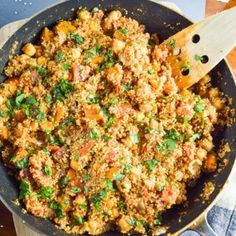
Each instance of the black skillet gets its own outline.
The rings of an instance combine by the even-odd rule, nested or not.
[[[23,45],[28,42],[37,43],[41,31],[45,26],[49,27],[53,27],[59,19],[72,19],[75,15],[75,10],[80,6],[90,8],[98,7],[104,10],[120,9],[125,14],[137,20],[146,26],[147,32],[154,33],[158,33],[161,41],[165,39],[191,24],[189,20],[173,11],[158,4],[145,0],[71,0],[59,4],[45,10],[32,18],[9,39],[0,51],[0,83],[6,79],[3,73],[3,69],[7,62],[12,45],[16,40],[18,43],[15,53],[20,53]],[[236,152],[234,148],[236,145],[235,135],[236,131],[235,123],[232,127],[228,127],[215,133],[214,136],[214,141],[216,145],[216,153],[219,144],[222,139],[226,140],[230,144],[232,151],[224,157],[228,160],[228,164],[218,173],[204,175],[200,178],[195,187],[188,191],[188,195],[189,203],[187,207],[177,206],[167,212],[164,216],[164,224],[169,226],[167,233],[178,233],[189,227],[194,220],[204,213],[207,208],[212,204],[226,182],[233,166],[235,160]],[[47,235],[56,235],[61,236],[67,234],[55,227],[53,223],[47,220],[38,218],[31,215],[22,213],[22,208],[12,203],[12,200],[16,199],[18,195],[18,184],[14,178],[8,175],[8,172],[1,162],[0,165],[0,174],[1,178],[0,185],[0,195],[1,199],[11,212],[15,214],[36,230]],[[236,108],[236,88],[233,76],[226,62],[223,60],[210,72],[213,79],[212,84],[218,87],[226,94],[233,98],[232,108]],[[206,181],[210,181],[215,183],[216,187],[209,200],[203,203],[199,199],[203,186]],[[103,235],[121,235],[116,232],[110,232]],[[223,160],[220,164],[223,165]]]

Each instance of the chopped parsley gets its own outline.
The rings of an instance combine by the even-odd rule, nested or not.
[[[0,109],[0,117],[4,118],[8,117],[8,114],[4,111]]]
[[[20,169],[23,169],[27,167],[28,163],[28,159],[29,158],[25,157],[20,160],[16,161],[16,167]]]
[[[46,187],[42,187],[40,190],[39,194],[41,198],[50,198],[54,191],[53,188],[49,186],[44,186]]]
[[[53,89],[53,93],[54,97],[58,100],[62,100],[61,101],[67,98],[67,96],[73,92],[74,90],[73,85],[69,81],[62,79]]]
[[[183,125],[187,125],[189,120],[187,117],[183,117]]]
[[[71,69],[71,66],[68,64],[64,64],[63,66],[63,70],[67,71]]]
[[[84,42],[84,38],[82,37],[78,34],[74,34],[71,32],[68,33],[70,38],[75,41],[78,45],[82,45]]]
[[[97,131],[93,130],[89,132],[89,137],[92,139],[99,139],[99,133]]]
[[[35,119],[35,121],[40,122],[40,121],[44,121],[46,117],[45,113],[40,109],[39,109],[38,113]]]
[[[194,110],[196,113],[198,115],[204,112],[205,108],[205,104],[204,104],[203,100],[199,99],[200,100],[196,101],[196,103],[194,107]]]
[[[171,130],[164,131],[164,136],[162,136],[166,139],[172,139],[174,141],[183,141],[184,137],[183,135],[177,133],[174,129],[169,129]]]
[[[22,93],[21,91],[17,90],[16,95],[13,97],[7,99],[5,104],[8,110],[9,115],[12,117],[14,117],[15,113],[14,110],[22,109],[24,110],[27,117],[29,117],[34,113],[32,112],[34,111],[30,110],[37,102],[35,98],[31,96],[27,97],[26,94]]]
[[[113,191],[114,193],[115,190],[113,186],[113,183],[111,179],[106,179],[105,182],[105,189],[108,191]]]
[[[114,115],[109,115],[107,121],[106,119],[106,123],[105,123],[104,127],[107,128],[111,127],[114,121],[115,117]]]
[[[128,164],[124,165],[123,171],[124,175],[128,176],[131,172],[133,167],[131,164]]]
[[[37,73],[43,78],[45,78],[47,75],[47,70],[45,68],[38,66],[36,68]]]
[[[86,182],[90,180],[91,179],[91,175],[90,177],[89,173],[84,173],[86,174],[82,174],[84,175],[82,176],[84,181]]]
[[[65,214],[62,209],[62,205],[61,204],[54,200],[55,201],[52,201],[49,205],[50,208],[54,209],[56,214],[59,219],[61,219],[65,217]]]
[[[163,155],[165,156],[169,156],[170,155],[170,151],[172,151],[176,149],[176,145],[174,140],[170,139],[165,139],[165,140],[158,144],[156,147],[158,151],[159,152]]]
[[[61,62],[65,60],[65,53],[64,53],[61,51],[57,52],[57,54],[55,56],[55,60],[57,63]]]
[[[106,53],[105,56],[104,63],[101,64],[100,67],[101,70],[107,69],[112,67],[116,64],[117,60],[115,58],[111,49],[109,48],[108,48]]]
[[[201,135],[197,133],[196,133],[192,135],[189,139],[190,142],[194,142],[199,139],[200,139]]]
[[[90,94],[89,98],[90,99],[85,102],[88,104],[99,104],[101,102],[101,98],[97,97],[92,94]]]
[[[119,201],[118,204],[119,210],[123,213],[125,213],[126,209],[126,206],[124,201]]]
[[[125,27],[123,27],[120,29],[120,33],[123,35],[127,35],[128,31],[129,30]]]
[[[171,39],[169,42],[170,47],[173,49],[175,48],[176,39],[175,41],[175,39]]]
[[[154,74],[154,70],[152,69],[148,69],[147,72],[149,75],[153,75]]]
[[[85,56],[85,60],[89,62],[93,57],[98,55],[102,55],[103,49],[101,45],[100,44],[96,44],[95,46],[87,50]]]
[[[91,201],[93,204],[96,210],[99,210],[100,209],[100,205],[101,201],[107,197],[107,192],[105,190],[101,190],[99,193],[95,194],[91,197]]]
[[[25,180],[21,180],[19,188],[20,189],[19,196],[20,197],[18,197],[20,201],[21,201],[27,197],[28,196],[29,196],[32,190],[31,186],[29,182]]]
[[[42,168],[43,173],[47,176],[51,176],[52,174],[51,169],[48,167],[45,166],[43,167]]]
[[[59,186],[62,188],[66,187],[69,181],[69,178],[67,177],[62,177],[59,182]]]
[[[157,213],[155,217],[154,224],[156,226],[158,226],[162,224],[162,216],[159,212],[158,215]]]
[[[85,209],[86,211],[87,207],[87,204],[85,203],[80,203],[82,204],[78,204],[78,207],[81,209]]]
[[[152,172],[156,167],[160,161],[161,160],[153,159],[152,160],[148,160],[144,162],[145,167],[149,170],[148,171]]]
[[[132,91],[132,86],[128,84],[124,84],[123,87],[126,92],[130,91],[131,89]]]
[[[82,217],[78,216],[74,216],[74,217],[76,224],[82,225],[83,223],[84,225],[84,219]]]
[[[190,62],[188,61],[184,61],[182,65],[182,69],[185,71],[189,70],[190,68]]]
[[[136,219],[132,217],[131,217],[128,222],[130,225],[135,226],[136,224]]]
[[[202,61],[203,57],[199,55],[196,54],[194,57],[195,60],[198,61]]]
[[[52,104],[52,98],[51,94],[48,94],[45,99],[46,103],[50,104],[51,102]]]
[[[70,189],[71,192],[76,194],[77,193],[81,191],[82,190],[78,187],[72,187],[71,191]]]

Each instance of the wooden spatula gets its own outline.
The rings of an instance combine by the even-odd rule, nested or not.
[[[198,23],[196,23],[188,27],[166,40],[161,44],[163,47],[167,47],[172,50],[172,53],[168,56],[167,61],[171,64],[174,77],[178,87],[181,89],[189,87],[196,83],[221,61],[236,45],[236,7],[235,7],[218,14],[211,16]]]

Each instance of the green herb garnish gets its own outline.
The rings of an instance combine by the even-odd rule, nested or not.
[[[203,57],[199,55],[196,54],[194,57],[195,60],[198,61],[202,61]]]
[[[62,188],[66,187],[69,181],[69,178],[67,177],[62,177],[59,182],[59,186]]]
[[[78,34],[74,34],[71,32],[68,33],[70,38],[75,41],[78,45],[82,45],[84,42],[84,38],[82,37]]]
[[[196,133],[192,135],[189,139],[190,142],[194,142],[199,139],[200,139],[201,135],[197,133]]]
[[[197,115],[203,113],[205,109],[205,105],[203,101],[204,100],[198,99],[200,100],[196,101],[196,103],[194,107],[194,111],[195,111]]]
[[[156,167],[160,161],[161,160],[153,159],[152,160],[148,160],[144,162],[145,167],[149,170],[148,171],[152,172]]]
[[[45,166],[43,167],[42,168],[43,173],[47,176],[51,176],[52,172],[51,174],[51,169],[48,167]]]
[[[59,219],[61,219],[65,217],[65,213],[63,212],[61,204],[54,200],[55,201],[52,201],[49,205],[50,208],[54,209],[56,214]]]
[[[21,180],[19,188],[20,190],[19,195],[18,199],[19,197],[19,201],[21,201],[27,197],[28,196],[29,196],[32,190],[31,186],[29,182],[25,180]]]
[[[16,167],[20,169],[23,169],[27,167],[28,163],[28,159],[29,158],[25,157],[20,160],[16,161]]]
[[[55,60],[57,63],[61,62],[65,60],[65,54],[61,51],[57,52],[57,54],[55,56]]]
[[[99,139],[99,133],[97,131],[93,130],[89,132],[89,137],[92,139]]]
[[[175,41],[175,39],[171,39],[169,42],[170,47],[173,49],[175,48],[176,39]]]
[[[52,187],[48,186],[44,187],[43,186],[40,190],[39,194],[41,198],[50,198],[54,191]]]
[[[38,66],[36,68],[37,73],[43,78],[45,78],[47,75],[47,70],[45,68]]]
[[[58,100],[62,100],[66,99],[68,95],[72,93],[74,90],[73,86],[69,81],[62,79],[53,89],[53,93],[54,97]]]
[[[126,27],[122,27],[120,30],[121,34],[126,35],[128,31],[128,29]]]
[[[101,190],[99,193],[95,194],[91,197],[91,201],[96,209],[97,210],[101,209],[100,208],[100,205],[101,201],[107,197],[107,192],[105,190]]]

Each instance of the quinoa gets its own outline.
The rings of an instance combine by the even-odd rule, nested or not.
[[[154,233],[163,230],[162,221],[162,214],[176,204],[182,204],[187,201],[186,187],[200,176],[202,170],[212,172],[217,168],[217,157],[213,151],[212,133],[217,122],[218,113],[224,106],[224,100],[221,100],[217,89],[211,90],[210,97],[208,91],[209,76],[200,81],[198,93],[192,89],[179,91],[172,76],[171,67],[166,61],[170,48],[160,47],[149,33],[145,32],[145,27],[135,20],[122,16],[119,11],[113,11],[107,14],[100,10],[90,12],[81,8],[77,13],[77,18],[71,21],[61,21],[52,29],[45,28],[42,33],[40,42],[36,45],[29,43],[22,48],[22,54],[12,57],[5,69],[5,73],[8,78],[1,86],[0,103],[0,143],[2,150],[2,157],[5,165],[16,170],[19,183],[19,200],[28,212],[38,217],[49,218],[68,233],[98,235],[110,230],[117,230],[123,233],[138,234]]]

